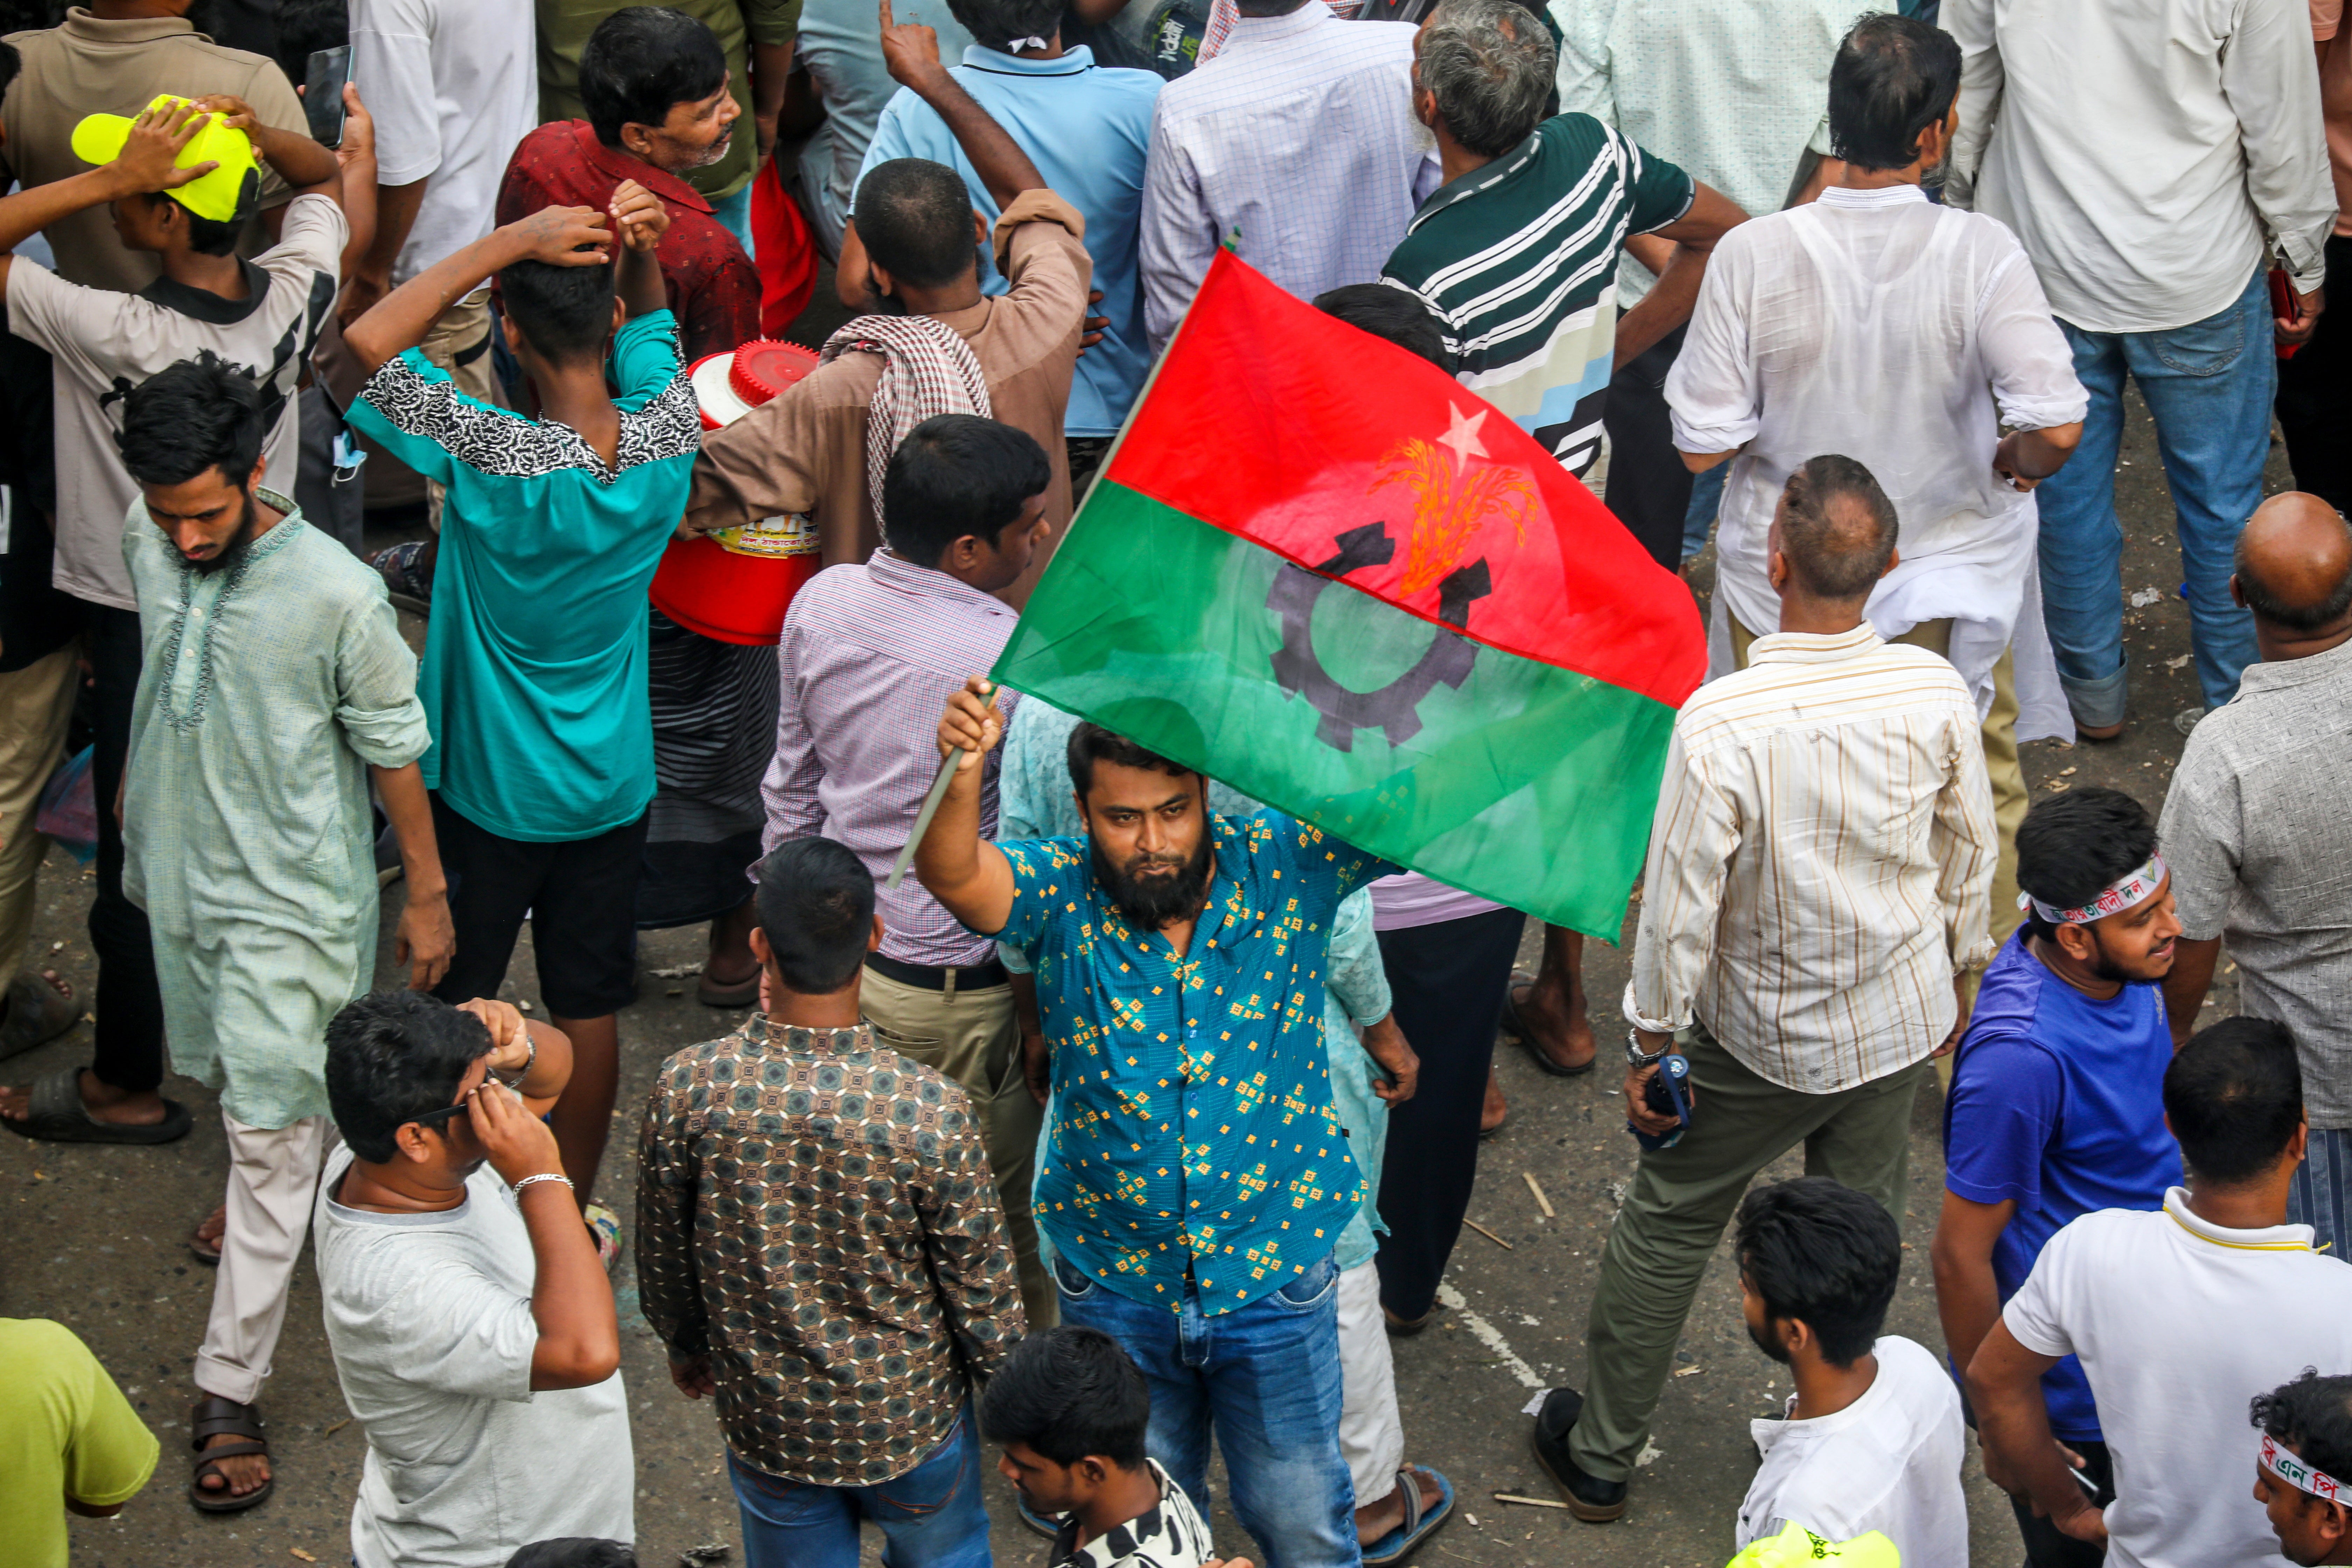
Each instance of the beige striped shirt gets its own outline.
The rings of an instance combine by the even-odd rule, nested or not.
[[[1960,678],[1945,659],[1915,647],[1886,644],[1866,624],[1836,635],[1780,633],[1756,640],[1748,668],[1701,687],[1678,714],[1657,809],[1624,1014],[1641,1028],[1669,1033],[1698,1018],[1735,1058],[1769,1081],[1807,1093],[1835,1093],[1917,1062],[1945,1039],[1957,1017],[1953,976],[1990,958],[1989,903],[1998,841],[1975,705]]]

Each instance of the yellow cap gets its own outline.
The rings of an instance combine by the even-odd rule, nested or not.
[[[1873,1531],[1844,1542],[1832,1542],[1792,1522],[1779,1535],[1754,1542],[1732,1559],[1727,1568],[1794,1568],[1815,1563],[1836,1563],[1842,1568],[1900,1568],[1900,1552],[1884,1533]]]
[[[224,125],[218,114],[211,114],[175,159],[175,166],[184,169],[210,161],[220,165],[194,182],[164,193],[198,216],[219,222],[234,222],[250,214],[258,204],[259,167],[249,135]],[[71,149],[82,161],[96,165],[109,163],[121,154],[135,121],[131,116],[92,114],[79,121],[71,136]],[[173,108],[189,100],[166,93],[152,100],[149,110]]]

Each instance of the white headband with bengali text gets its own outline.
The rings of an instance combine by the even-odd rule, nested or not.
[[[2049,904],[2021,891],[2017,907],[2035,913],[2053,925],[2084,925],[2137,906],[2154,896],[2168,873],[2160,855],[2153,855],[2144,865],[2110,885],[2087,904],[2074,910]]]
[[[2265,1470],[2301,1490],[2327,1501],[2352,1504],[2352,1489],[2333,1478],[2306,1465],[2295,1455],[2279,1445],[2275,1439],[2266,1434],[2261,1438],[2260,1461]]]

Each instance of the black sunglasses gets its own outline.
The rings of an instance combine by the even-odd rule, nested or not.
[[[469,1094],[467,1098],[450,1105],[407,1119],[406,1124],[428,1126],[445,1122],[467,1110],[473,1097]]]

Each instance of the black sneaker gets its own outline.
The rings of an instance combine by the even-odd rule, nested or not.
[[[1575,1518],[1589,1524],[1616,1521],[1625,1512],[1628,1487],[1623,1481],[1606,1481],[1587,1474],[1570,1456],[1569,1436],[1583,1405],[1581,1394],[1569,1387],[1549,1391],[1536,1418],[1531,1434],[1531,1447],[1536,1460],[1554,1482]]]

